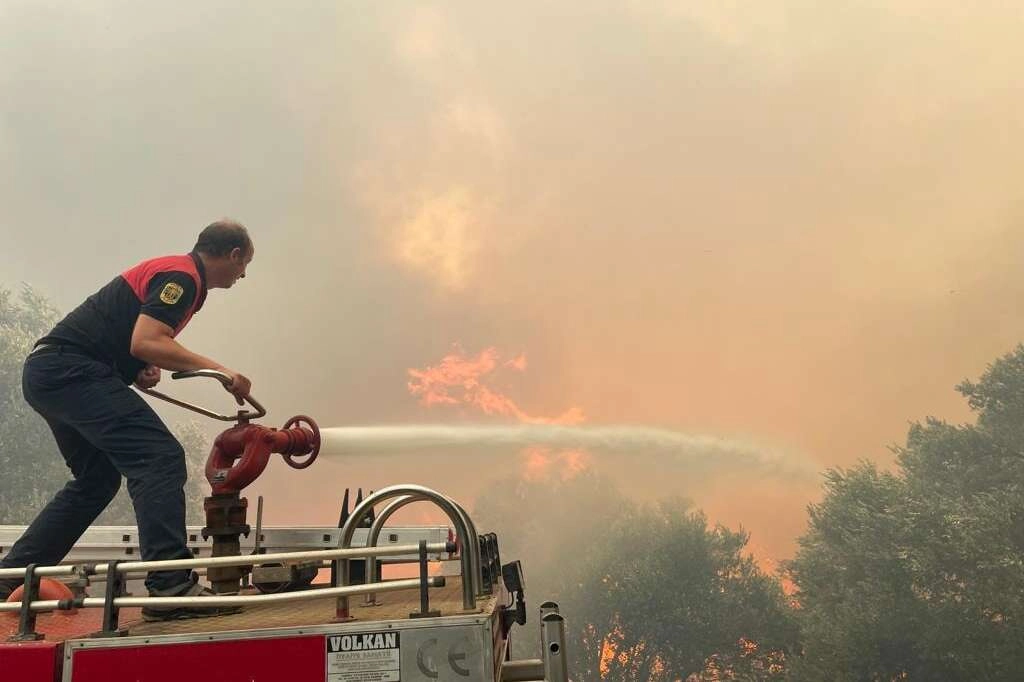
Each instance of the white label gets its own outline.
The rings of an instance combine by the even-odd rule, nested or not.
[[[400,682],[400,633],[393,631],[331,635],[326,636],[326,682]]]

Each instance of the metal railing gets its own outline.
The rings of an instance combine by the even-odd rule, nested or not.
[[[368,531],[365,545],[370,546],[375,546],[386,523],[395,512],[409,504],[426,501],[431,499],[421,494],[400,495],[394,499],[377,515]],[[478,543],[471,543],[477,554],[474,560],[479,569],[473,572],[474,589],[475,595],[480,596],[489,593],[488,586],[484,584],[482,575],[483,571],[483,564]],[[461,517],[471,538],[479,537],[471,518],[460,505],[449,497],[444,496]],[[375,561],[367,558],[364,575],[368,578],[375,577]],[[365,605],[374,605],[376,595],[368,592],[365,599]]]
[[[43,577],[79,575],[83,569],[88,571],[86,575],[105,573],[115,562],[119,574],[199,568],[241,566],[273,562],[354,559],[413,554],[418,554],[419,545],[396,545],[392,546],[316,550],[268,554],[214,557],[191,559],[148,561],[127,561],[111,562],[92,565],[85,564],[35,568],[35,575]],[[25,575],[26,568],[0,569],[0,578],[19,578]],[[428,551],[440,553],[453,552],[455,548],[446,543],[427,543]],[[0,610],[5,610],[1,604]]]
[[[348,595],[362,594],[371,588],[384,592],[414,589],[420,586],[420,578],[410,578],[377,583],[272,594],[232,595],[177,597],[116,597],[113,605],[119,608],[134,607],[194,607],[243,606],[253,604],[282,603]],[[61,600],[37,600],[31,602],[30,609],[34,612],[44,612],[76,608],[103,608],[108,600],[100,597],[86,597],[77,599]],[[0,611],[21,611],[23,602],[0,603]],[[444,587],[444,577],[436,576],[428,580],[430,587]]]
[[[21,601],[0,603],[0,612],[18,611],[21,617],[18,634],[10,639],[18,641],[42,639],[35,631],[36,614],[43,612],[84,608],[104,608],[102,635],[113,636],[119,633],[118,625],[119,609],[127,607],[151,607],[238,606],[329,598],[342,599],[371,592],[384,592],[420,588],[421,600],[425,600],[427,588],[445,586],[445,579],[439,576],[429,577],[423,569],[419,578],[354,585],[334,586],[305,591],[265,595],[238,595],[151,597],[132,597],[123,595],[125,577],[130,574],[152,571],[251,565],[270,562],[339,561],[346,567],[349,560],[398,555],[418,554],[425,565],[427,553],[454,553],[455,543],[427,543],[422,541],[417,545],[351,548],[267,554],[156,561],[115,561],[99,564],[84,564],[57,566],[29,566],[22,568],[0,569],[0,578],[23,578],[25,586]],[[56,600],[38,600],[41,577],[75,576],[81,578],[105,575],[106,592],[104,597],[84,597]]]
[[[367,497],[355,507],[343,527],[340,540],[341,548],[349,548],[356,527],[377,504],[396,498],[411,496],[434,503],[446,514],[456,529],[456,534],[461,546],[460,556],[462,567],[463,610],[470,611],[476,609],[476,596],[482,591],[483,583],[478,536],[475,528],[465,511],[446,496],[423,486],[408,484],[402,484],[381,489]],[[335,572],[339,586],[348,586],[350,579],[350,569],[348,561],[341,561]],[[338,599],[337,610],[339,618],[349,618],[349,603],[347,595]]]

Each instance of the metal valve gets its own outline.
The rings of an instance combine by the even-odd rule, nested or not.
[[[253,410],[240,410],[234,415],[225,415],[166,395],[151,389],[141,389],[145,393],[217,420],[238,422],[216,437],[205,467],[205,472],[213,493],[204,499],[206,522],[202,536],[213,539],[212,556],[237,556],[240,551],[240,536],[249,534],[250,528],[246,521],[247,500],[239,492],[254,481],[265,469],[272,454],[281,454],[286,463],[294,469],[306,469],[317,459],[321,445],[320,429],[312,418],[302,415],[293,416],[280,429],[254,424],[249,421],[266,415],[266,409],[250,396],[244,397]],[[216,593],[231,593],[239,591],[239,582],[247,570],[240,567],[211,567],[207,575]],[[227,388],[231,383],[230,377],[214,369],[172,373],[172,379],[199,377],[215,378]]]

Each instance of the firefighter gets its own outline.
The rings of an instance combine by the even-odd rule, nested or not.
[[[137,519],[142,561],[192,558],[186,542],[184,483],[187,475],[184,450],[155,412],[130,385],[151,389],[160,379],[161,370],[215,369],[231,378],[228,389],[240,403],[250,392],[251,382],[243,375],[184,347],[174,338],[203,306],[209,289],[229,288],[244,277],[255,250],[244,225],[224,218],[203,229],[191,253],[148,259],[120,274],[77,307],[36,343],[23,368],[23,393],[28,403],[46,420],[73,478],[44,508],[0,564],[4,568],[58,564],[93,521],[110,503],[125,477]],[[200,586],[194,573],[186,570],[149,572],[145,582],[150,596],[205,596],[213,593]],[[149,608],[142,610],[147,621],[211,616],[230,611],[211,607]],[[0,581],[0,600],[5,599],[22,580]]]

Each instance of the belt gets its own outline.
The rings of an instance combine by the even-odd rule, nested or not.
[[[77,346],[69,344],[58,344],[42,343],[37,345],[30,351],[29,356],[40,355],[51,353],[69,353],[92,358],[86,351]]]
[[[64,348],[60,345],[54,344],[44,344],[37,344],[30,352],[29,355],[36,355],[54,352],[60,352]]]

